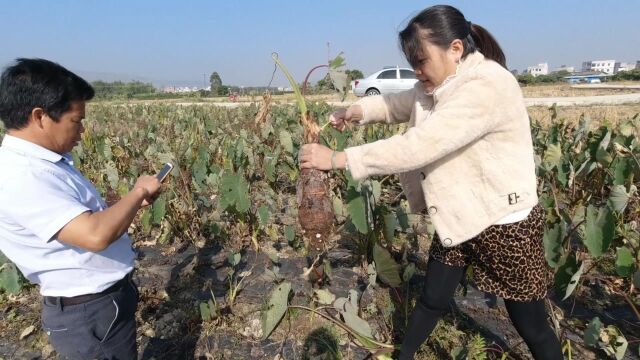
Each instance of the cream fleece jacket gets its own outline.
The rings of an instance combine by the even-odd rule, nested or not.
[[[403,134],[345,150],[349,169],[354,179],[362,179],[373,175],[398,174],[412,211],[418,212],[426,208],[444,246],[454,246],[472,238],[508,214],[534,206],[538,201],[533,147],[529,119],[519,85],[512,74],[495,62],[487,59],[478,51],[467,56],[461,63],[456,74],[448,79],[430,95],[426,94],[419,81],[413,89],[401,93],[363,98],[355,103],[362,106],[363,118],[359,123],[383,122],[390,123],[409,122],[409,129]]]

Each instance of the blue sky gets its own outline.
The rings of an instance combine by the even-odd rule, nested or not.
[[[40,57],[53,60],[90,79],[138,79],[160,85],[202,85],[204,75],[217,70],[225,84],[242,86],[267,85],[274,66],[269,54],[274,51],[300,82],[311,67],[326,62],[328,50],[332,56],[344,50],[348,68],[360,69],[367,75],[387,65],[407,65],[397,45],[397,33],[414,14],[436,2],[406,0],[400,1],[359,0],[325,1],[287,0],[194,1],[130,0],[99,1],[94,0],[16,1],[0,0],[0,66],[4,67],[17,57]],[[565,1],[540,0],[532,1],[460,1],[446,2],[459,8],[469,20],[485,27],[497,38],[506,54],[509,68],[521,70],[527,66],[547,61],[552,69],[564,64],[579,67],[583,60],[610,59],[627,62],[640,60],[640,38],[637,26],[640,13],[640,1],[569,0]],[[285,77],[278,72],[274,84],[286,85]]]

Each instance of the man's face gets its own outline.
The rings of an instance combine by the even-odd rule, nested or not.
[[[69,152],[80,142],[81,136],[84,131],[83,121],[85,116],[85,101],[76,101],[71,103],[71,107],[61,115],[57,122],[52,119],[46,114],[43,118],[43,127],[48,141],[47,142],[49,149],[57,153],[62,154]]]

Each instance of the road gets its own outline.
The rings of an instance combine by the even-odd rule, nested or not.
[[[629,103],[640,103],[640,92],[638,93],[611,95],[593,96],[563,97],[524,98],[526,106],[550,106],[555,103],[558,106],[575,106],[598,105],[613,105]],[[240,106],[245,106],[251,104],[247,102],[220,102],[222,103],[208,102],[199,103],[195,102],[178,102],[177,105],[189,106],[190,105],[212,105],[229,108],[236,108]],[[339,102],[329,101],[327,104],[338,107],[343,107],[348,106],[353,102]],[[292,100],[291,104],[295,103]]]

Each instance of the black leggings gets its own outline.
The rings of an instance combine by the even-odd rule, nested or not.
[[[428,262],[426,277],[423,292],[412,313],[400,351],[399,360],[414,359],[414,354],[431,333],[438,321],[449,310],[449,303],[465,271],[465,267],[450,266],[430,258]],[[525,302],[505,300],[505,305],[513,325],[528,346],[535,360],[563,360],[560,343],[547,321],[547,315],[544,300],[537,300]]]

